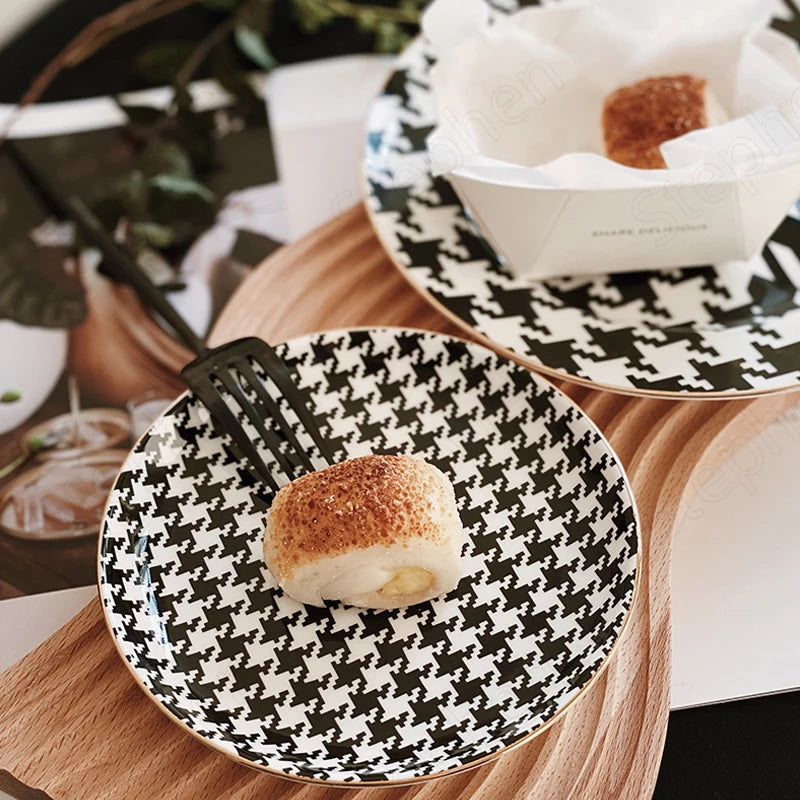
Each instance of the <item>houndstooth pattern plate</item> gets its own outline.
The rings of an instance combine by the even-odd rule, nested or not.
[[[192,395],[184,395],[159,419],[129,455],[110,497],[101,541],[100,584],[106,618],[124,658],[143,686],[167,712],[212,746],[257,767],[291,777],[347,783],[404,782],[470,766],[516,744],[556,716],[596,675],[619,635],[631,605],[638,562],[638,522],[626,478],[618,460],[589,418],[543,379],[479,346],[435,334],[393,328],[330,332],[297,339],[279,348],[339,459],[375,452],[418,454],[443,470],[453,481],[468,542],[464,552],[465,574],[455,591],[433,601],[398,611],[364,611],[332,602],[322,609],[301,605],[279,590],[262,561],[261,540],[271,493],[253,481]]]
[[[401,56],[383,94],[375,101],[369,114],[365,166],[365,190],[373,224],[386,249],[415,286],[449,314],[457,324],[536,368],[569,378],[628,393],[707,397],[755,394],[800,388],[800,211],[794,207],[760,255],[746,263],[542,281],[514,279],[475,228],[448,180],[431,176],[424,142],[436,123],[435,105],[427,77],[435,56],[426,42],[417,38]],[[796,38],[800,35],[800,20],[793,10],[791,19],[776,21],[776,27]],[[494,6],[507,12],[532,3],[508,1]]]

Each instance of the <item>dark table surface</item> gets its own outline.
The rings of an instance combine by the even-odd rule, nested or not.
[[[672,712],[655,800],[800,800],[800,691],[773,696],[732,702],[701,708]],[[130,67],[135,54],[147,43],[161,39],[198,39],[220,18],[210,9],[194,6],[125,36],[84,64],[65,72],[48,91],[44,99],[57,100],[102,95],[146,86]],[[121,4],[115,0],[64,0],[0,52],[0,102],[16,102],[38,71],[74,35],[98,15]],[[342,22],[313,37],[305,37],[293,24],[287,0],[276,0],[276,25],[270,44],[278,59],[283,63],[369,49],[369,38]],[[9,558],[10,552],[0,546],[0,559]],[[799,27],[796,21],[781,25],[784,29]],[[20,570],[24,570],[25,560],[19,559]],[[792,3],[786,3],[788,9],[796,13]]]

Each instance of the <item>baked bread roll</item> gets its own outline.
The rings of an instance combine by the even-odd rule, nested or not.
[[[367,608],[391,609],[422,602],[452,590],[460,580],[463,534],[452,486],[443,472],[420,459],[407,456],[373,455],[352,459],[303,476],[282,487],[275,496],[268,515],[264,539],[264,558],[269,569],[287,595],[301,602],[322,607],[325,600],[338,600],[346,604]]]
[[[609,95],[605,100],[602,116],[602,125],[606,154],[611,159],[627,166],[649,169],[662,168],[666,166],[659,148],[662,143],[697,129],[721,124],[727,120],[726,113],[709,88],[705,79],[686,74],[649,78],[619,89]]]

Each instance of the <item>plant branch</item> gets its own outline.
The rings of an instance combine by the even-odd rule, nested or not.
[[[71,52],[66,55],[64,67],[72,67],[82,62],[122,34],[193,4],[200,0],[132,0],[91,23],[72,43],[73,47],[68,46]],[[132,14],[123,13],[127,8]]]
[[[324,7],[332,13],[338,16],[356,19],[366,14],[374,14],[384,21],[412,24],[418,24],[420,15],[418,11],[381,6],[356,4],[345,0],[318,0],[319,5]]]
[[[185,87],[217,44],[222,42],[235,26],[237,18],[232,14],[224,20],[200,41],[176,72],[172,82],[173,87]],[[145,138],[145,141],[152,141],[162,134],[168,125],[172,116],[178,108],[178,96],[176,91],[169,104]]]
[[[216,45],[222,42],[235,27],[237,20],[235,15],[231,15],[214,28],[207,36],[202,39],[177,71],[173,80],[173,86],[185,86],[207,58]]]
[[[384,22],[398,22],[409,25],[416,25],[419,21],[419,11],[402,8],[393,8],[389,6],[364,5],[349,2],[349,0],[316,0],[316,4],[337,17],[347,17],[354,19],[370,14]]]
[[[4,140],[26,106],[36,102],[61,71],[66,67],[74,67],[121,34],[146,23],[198,2],[198,0],[130,0],[118,8],[96,19],[69,42],[47,65],[44,69],[33,81],[0,134],[0,143]]]

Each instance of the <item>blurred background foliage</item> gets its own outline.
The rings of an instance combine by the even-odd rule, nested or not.
[[[264,100],[260,93],[264,74],[282,62],[302,56],[303,40],[345,35],[351,53],[354,37],[363,50],[390,53],[399,51],[417,31],[424,0],[386,0],[368,3],[351,0],[129,0],[88,23],[33,79],[20,100],[21,107],[41,100],[54,82],[81,64],[100,61],[114,50],[118,38],[146,32],[149,22],[187,13],[192,5],[213,18],[204,20],[203,36],[187,34],[148,42],[146,35],[131,62],[132,82],[125,89],[146,85],[170,85],[174,91],[167,108],[117,101],[128,120],[124,133],[134,153],[131,170],[110,181],[102,198],[93,204],[93,211],[105,227],[132,252],[142,266],[158,271],[180,262],[181,256],[198,235],[212,225],[223,199],[214,193],[206,181],[216,168],[216,144],[224,129],[264,119]],[[19,242],[4,242],[0,268],[0,318],[43,327],[74,327],[84,320],[86,309],[78,277],[50,264],[43,280],[28,232],[21,232]],[[230,94],[230,104],[221,115],[197,110],[189,85],[199,77],[213,78]],[[74,241],[73,252],[81,250],[81,241]]]

